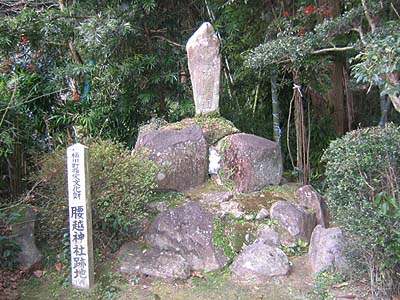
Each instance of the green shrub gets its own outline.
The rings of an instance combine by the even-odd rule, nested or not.
[[[115,250],[118,243],[123,240],[130,229],[146,216],[145,206],[150,200],[151,191],[156,187],[155,182],[157,168],[155,164],[138,156],[131,156],[128,149],[119,144],[107,141],[88,142],[89,152],[89,159],[93,218],[94,240],[98,247],[112,246]],[[60,250],[62,246],[63,236],[68,230],[68,206],[66,172],[66,149],[62,148],[44,156],[38,164],[39,171],[31,180],[40,183],[34,192],[40,197],[38,203],[41,213],[38,235],[38,239],[46,242],[52,247]]]
[[[391,295],[399,293],[400,265],[400,200],[399,195],[400,179],[399,175],[400,165],[400,128],[391,124],[383,128],[377,127],[362,129],[350,132],[343,137],[332,142],[324,154],[323,159],[326,163],[326,173],[328,203],[336,222],[345,230],[347,243],[346,251],[349,261],[356,270],[369,271],[371,290],[375,299],[390,299]]]
[[[11,213],[5,207],[0,208],[0,269],[14,269],[17,263],[16,259],[17,259],[18,255],[21,250],[20,246],[18,245],[12,235],[12,231],[11,226],[20,216],[18,212]]]

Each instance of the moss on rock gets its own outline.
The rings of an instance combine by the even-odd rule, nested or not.
[[[199,125],[202,129],[206,140],[209,145],[213,145],[217,143],[221,139],[226,136],[236,133],[241,132],[234,125],[232,122],[222,117],[214,116],[197,116],[194,118],[190,118],[184,119],[178,122],[165,125],[159,129],[169,129],[178,130],[194,125]]]

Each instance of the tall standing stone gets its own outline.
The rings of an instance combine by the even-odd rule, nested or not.
[[[80,143],[70,146],[67,150],[68,191],[69,205],[70,239],[71,257],[72,283],[73,287],[81,289],[91,289],[94,284],[93,253],[92,221],[91,210],[91,204],[88,148]]]
[[[219,108],[220,77],[221,67],[221,56],[219,50],[219,41],[211,24],[205,21],[200,27],[190,38],[187,43],[186,48],[188,59],[188,64],[193,90],[195,105],[195,110],[197,115],[207,114],[211,112],[218,112]]]
[[[21,213],[23,216],[21,221],[17,223],[12,226],[12,233],[15,238],[16,243],[20,246],[21,250],[18,255],[17,262],[24,268],[30,269],[36,267],[41,261],[43,257],[41,253],[35,245],[34,230],[36,218],[36,214],[32,207],[28,206],[21,211]]]

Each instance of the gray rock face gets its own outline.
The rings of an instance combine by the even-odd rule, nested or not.
[[[232,265],[232,271],[239,280],[255,282],[256,283],[263,283],[263,281],[275,276],[283,276],[288,274],[290,270],[289,260],[283,251],[275,247],[266,244],[262,241],[258,240],[256,242],[248,246],[237,256]]]
[[[163,250],[174,251],[181,255],[187,262],[191,270],[214,270],[221,269],[227,264],[228,260],[220,249],[215,249],[212,243],[214,229],[213,224],[213,216],[202,208],[195,202],[187,202],[186,204],[164,212],[160,213],[149,227],[145,237],[145,241],[153,246]]]
[[[329,219],[328,208],[324,199],[311,185],[306,185],[299,188],[295,193],[296,198],[299,200],[299,204],[305,207],[314,211],[317,219],[317,223],[325,228],[329,228]]]
[[[135,274],[145,275],[167,280],[178,279],[187,279],[190,275],[190,269],[188,263],[181,255],[174,251],[168,251],[157,248],[151,248],[147,249],[145,244],[129,242],[122,246],[119,252],[119,256],[121,265],[120,269],[122,273],[125,273],[130,275]]]
[[[283,168],[281,153],[278,144],[267,139],[250,134],[239,133],[225,137],[219,142],[217,146],[222,158],[222,174],[223,180],[231,180],[238,192],[253,192],[261,189],[269,185],[278,184],[281,180]]]
[[[314,229],[312,234],[309,251],[309,255],[312,269],[313,273],[316,273],[332,268],[339,271],[345,271],[347,267],[345,259],[343,255],[343,251],[344,239],[342,230],[338,227],[326,229],[319,225]]]
[[[271,207],[270,214],[271,218],[279,221],[280,225],[285,228],[296,241],[299,239],[305,242],[309,243],[310,241],[311,235],[316,225],[316,218],[314,213],[308,211],[302,207],[296,204],[284,201],[278,201]]]
[[[157,163],[161,170],[157,176],[158,190],[185,191],[200,185],[206,181],[208,170],[208,147],[203,135],[202,129],[199,126],[195,125],[180,130],[164,129],[156,130],[152,130],[139,134],[135,147],[135,152],[139,153],[143,152],[145,156]]]
[[[186,48],[188,59],[188,65],[192,83],[196,114],[205,114],[219,110],[220,75],[221,69],[221,58],[219,48],[219,41],[211,24],[205,21],[200,27],[190,38],[187,43]]]
[[[20,263],[23,268],[27,268],[29,269],[35,265],[41,262],[42,258],[43,258],[41,253],[38,249],[35,244],[34,233],[34,227],[36,219],[36,214],[31,207],[26,207],[23,212],[24,215],[22,220],[17,224],[12,225],[12,233],[15,237],[16,243],[20,246],[21,250],[17,258],[17,262]]]

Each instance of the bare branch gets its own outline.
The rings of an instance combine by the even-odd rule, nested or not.
[[[398,18],[400,19],[400,17],[399,13],[395,7],[394,6],[392,2],[391,3],[391,7],[394,11]]]
[[[353,31],[355,31],[359,34],[360,38],[361,41],[363,45],[367,45],[366,44],[363,32],[362,31],[362,26],[360,25],[361,26],[350,29]]]
[[[37,10],[49,9],[49,8],[58,6],[58,3],[55,1],[38,1],[18,0],[0,0],[0,16],[6,16],[19,14],[23,9],[27,8],[31,8]]]
[[[178,43],[168,39],[169,38],[167,38],[163,36],[155,35],[151,37],[153,38],[157,38],[163,40],[172,45],[179,47],[184,47],[184,45]]]
[[[352,50],[355,48],[352,46],[348,46],[344,47],[339,47],[327,48],[316,50],[310,53],[313,54],[319,54],[331,52],[340,52],[345,51]]]
[[[362,5],[364,10],[364,13],[371,28],[371,32],[375,32],[376,26],[373,20],[368,11],[368,10],[365,0],[361,0]]]

